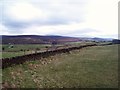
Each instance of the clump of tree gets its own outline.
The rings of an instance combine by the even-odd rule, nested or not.
[[[120,40],[118,39],[113,39],[112,42],[114,44],[120,44]]]
[[[2,51],[6,50],[4,49],[6,48],[2,47]]]
[[[53,49],[56,49],[57,41],[54,40],[54,42],[53,40],[51,44]]]
[[[20,51],[25,51],[22,49],[20,49]]]
[[[47,52],[49,49],[49,47],[47,46],[45,46]]]
[[[57,43],[55,40],[52,42],[52,46],[55,46]]]

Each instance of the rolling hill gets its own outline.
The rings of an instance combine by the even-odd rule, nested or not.
[[[72,37],[60,36],[51,36],[53,35],[49,36],[45,36],[31,35],[23,35],[11,36],[3,35],[1,36],[2,38],[2,44],[10,44],[8,43],[17,44],[47,44],[48,42],[48,44],[54,41],[58,43],[70,42],[74,42],[81,41],[79,40],[81,39]]]
[[[1,34],[0,39],[2,38],[2,44],[10,44],[8,43],[15,44],[49,44],[53,42],[54,41],[58,43],[58,44],[62,43],[71,42],[86,41],[94,41],[98,42],[105,41],[111,41],[114,39],[110,38],[100,38],[96,37],[92,38],[84,37],[72,37],[64,36],[50,35],[43,36],[39,35],[18,35],[14,36],[6,35],[2,35]]]

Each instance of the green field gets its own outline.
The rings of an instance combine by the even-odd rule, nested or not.
[[[36,51],[41,51],[46,50],[46,45],[48,47],[52,46],[48,44],[34,44],[36,45],[32,44],[26,44],[24,45],[14,45],[13,48],[9,48],[10,45],[2,45],[2,48],[4,48],[4,51],[2,51],[2,58],[6,58],[18,56],[22,56],[23,55],[35,53],[36,49],[39,49]],[[25,53],[24,51],[25,49]]]
[[[6,44],[3,45],[1,46],[5,48],[5,51],[18,51],[22,49],[25,50],[35,50],[37,48],[42,49],[40,48],[45,48],[45,46],[51,46],[48,44],[19,44],[21,45],[17,44],[13,45],[13,48],[9,48],[10,45],[4,45]]]
[[[2,45],[0,45],[1,46],[3,46],[1,47],[5,49],[1,52],[0,53],[2,56],[1,58],[8,58],[12,57],[21,56],[23,55],[35,53],[36,49],[38,51],[36,52],[46,51],[47,47],[46,49],[46,46],[50,48],[52,46],[49,44],[24,44],[20,45],[22,44],[17,44],[13,45],[13,48],[10,48],[10,45],[6,44]],[[94,43],[92,42],[69,42],[71,43],[60,44],[54,45],[57,46],[62,46],[66,45],[77,46],[89,44]]]
[[[118,45],[111,45],[109,46],[100,46],[90,47],[84,48],[80,50],[71,51],[70,54],[64,53],[66,54],[61,54],[57,55],[42,59],[42,62],[38,60],[36,61],[27,62],[21,65],[18,65],[4,69],[3,72],[3,78],[2,76],[3,82],[3,86],[6,87],[11,87],[30,88],[59,88],[57,87],[61,88],[63,87],[70,88],[74,87],[79,88],[117,88],[118,86]]]

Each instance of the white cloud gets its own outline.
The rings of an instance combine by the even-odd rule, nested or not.
[[[86,16],[86,24],[90,25],[88,26],[94,29],[100,30],[102,32],[98,34],[105,35],[114,34],[118,34],[118,0],[91,0],[91,1],[88,6],[87,9],[88,7],[87,12],[88,12]]]
[[[50,24],[51,23],[53,19],[57,19],[56,20],[58,24],[61,23],[62,20],[64,20],[64,22],[80,22],[78,21],[82,22],[84,19],[84,15],[85,1],[88,1],[86,0],[85,0],[81,2],[81,0],[52,0],[48,1],[50,0],[27,0],[23,1],[23,0],[22,1],[18,0],[16,1],[12,0],[11,2],[6,0],[5,1],[7,2],[4,2],[4,13],[10,21],[10,19],[11,19],[15,21],[20,21],[24,22],[28,21],[28,22],[32,20],[32,21],[36,21],[45,22]]]
[[[38,18],[43,19],[44,17],[44,20],[47,16],[47,14],[40,9],[35,7],[31,4],[27,3],[14,3],[12,6],[8,7],[7,13],[8,17],[9,17],[16,20],[21,21],[30,21]]]
[[[15,21],[22,22],[27,22],[25,26],[27,27],[22,28],[24,27],[17,29],[23,34],[36,34],[40,35],[53,34],[61,35],[78,36],[90,36],[95,37],[93,36],[104,37],[110,37],[117,38],[118,30],[118,1],[120,0],[15,0],[11,0],[12,2],[4,0],[8,3],[4,3],[5,13],[4,13],[7,19],[3,22],[10,22],[11,24],[10,20],[12,19],[12,24],[10,25],[16,26],[13,24],[17,22]],[[9,34],[13,34],[15,33],[11,32],[12,28],[8,28],[7,24],[6,27],[4,24],[4,28],[7,28],[7,30],[3,30],[3,33]],[[90,29],[84,32],[83,31],[83,30],[87,30],[85,29]],[[26,23],[17,23],[20,24],[24,24]],[[18,25],[21,26],[23,25]]]
[[[43,35],[53,35],[51,34],[60,35],[75,36],[76,36],[76,33],[79,37],[80,36],[84,34],[87,35],[87,33],[92,32],[98,32],[100,31],[90,29],[89,27],[86,27],[84,23],[80,24],[82,23],[71,23],[73,24],[61,25],[44,25],[46,26],[33,25],[23,29],[22,28],[23,34],[28,34]]]
[[[9,34],[9,29],[7,27],[0,23],[0,33],[4,35],[5,34]]]

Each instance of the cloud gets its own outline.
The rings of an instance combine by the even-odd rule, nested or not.
[[[100,32],[98,31],[93,29],[87,28],[86,29],[86,25],[83,23],[84,24],[78,23],[79,24],[73,23],[72,24],[58,25],[48,25],[44,26],[34,25],[27,27],[23,29],[22,28],[23,32],[22,34],[26,35],[27,34],[42,35],[53,35],[54,32],[54,35],[58,35],[73,36],[75,37],[78,36],[76,37],[80,36],[78,37],[85,35],[86,35],[91,32]]]
[[[0,22],[0,33],[5,34],[9,34],[8,28],[7,28],[2,24]]]
[[[0,9],[2,10],[2,14],[0,14],[0,19],[1,27],[3,28],[2,33],[3,34],[26,34],[49,35],[49,34],[54,35],[59,35],[78,36],[90,36],[94,37],[98,36],[103,37],[112,37],[116,38],[118,33],[118,11],[118,7],[117,5],[119,0],[1,0],[0,3]]]
[[[79,4],[80,5],[79,8],[77,7],[78,5],[76,7],[76,4],[71,4],[66,0],[68,2],[66,2],[62,0],[61,1],[59,0],[54,0],[48,1],[50,0],[40,1],[38,3],[38,0],[30,0],[28,3],[28,0],[26,1],[19,1],[19,0],[11,2],[8,2],[5,0],[6,2],[2,5],[4,5],[3,11],[4,10],[3,14],[5,18],[6,18],[9,20],[9,22],[12,21],[12,22],[15,21],[15,23],[18,22],[29,22],[27,23],[31,22],[44,25],[59,24],[69,24],[71,22],[76,22],[83,21],[83,14],[84,14],[80,8],[84,8],[84,6]],[[78,2],[79,1],[77,0],[73,2],[77,2],[76,1]],[[4,21],[7,22],[7,20],[5,19]],[[7,5],[8,4],[10,5]]]
[[[17,28],[18,29],[14,28],[10,28],[5,26],[4,24],[0,23],[0,34],[5,35],[9,35],[22,34],[23,30],[21,30]]]
[[[10,16],[7,17],[20,21],[31,21],[37,18],[44,19],[42,18],[46,18],[46,13],[45,13],[41,10],[37,8],[31,4],[27,3],[15,3],[10,7],[9,7],[7,12],[5,13]]]

